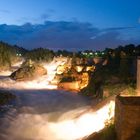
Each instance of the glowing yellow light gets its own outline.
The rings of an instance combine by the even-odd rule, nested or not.
[[[95,69],[95,67],[93,66],[87,66],[86,69],[86,71],[94,71]]]
[[[61,60],[55,61],[57,60],[50,62],[52,63],[46,63],[42,64],[47,70],[47,75],[45,76],[43,76],[32,81],[28,81],[24,82],[25,81],[17,82],[7,77],[7,79],[1,80],[0,83],[0,87],[4,88],[17,89],[57,89],[57,85],[52,85],[49,83],[53,80],[56,73],[56,69],[59,65],[64,64],[67,60],[68,59],[63,59],[63,61]],[[1,73],[0,74],[2,76],[8,76],[12,73],[9,71]],[[21,62],[17,63],[12,66],[20,67],[21,63]]]
[[[91,110],[87,110],[87,112],[83,114],[78,117],[72,117],[69,119],[67,119],[55,122],[51,122],[47,119],[48,115],[47,113],[46,116],[42,114],[37,115],[35,114],[19,114],[16,119],[12,122],[11,127],[8,132],[14,137],[13,139],[21,138],[22,139],[28,139],[57,140],[77,140],[89,135],[92,133],[97,132],[104,128],[106,124],[107,121],[108,123],[113,116],[114,118],[114,114],[115,102],[112,100],[99,109],[95,111]],[[49,84],[50,81],[54,78],[56,71],[57,66],[61,64],[62,62],[63,61],[60,61],[56,62],[52,62],[49,64],[44,64],[44,66],[47,70],[48,71],[48,75],[35,80],[30,82],[18,82],[10,80],[1,81],[0,83],[0,87],[14,88],[31,89],[41,89],[45,88],[47,89],[51,89],[58,88],[56,87],[58,86]],[[83,73],[83,78],[82,76],[83,83],[84,85],[88,83],[89,78],[87,73]],[[16,129],[17,131],[14,130]]]
[[[91,134],[92,133],[97,132],[104,128],[106,124],[106,121],[109,121],[113,116],[114,118],[114,113],[115,103],[114,101],[110,101],[109,103],[104,106],[100,109],[94,112],[89,112],[84,114],[78,118],[71,120],[67,120],[56,123],[52,123],[51,125],[51,129],[54,133],[56,137],[57,140],[61,139],[62,140],[68,139],[69,140],[75,140],[80,139],[86,136]]]
[[[83,66],[76,66],[76,68],[77,72],[81,72],[83,70]]]

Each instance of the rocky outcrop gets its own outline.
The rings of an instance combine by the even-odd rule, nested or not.
[[[47,74],[47,70],[42,66],[37,64],[34,64],[30,66],[25,66],[20,68],[14,72],[10,75],[10,78],[17,81],[27,81],[34,80],[36,78]]]
[[[56,78],[57,80],[55,81],[60,81],[56,84],[58,84],[58,88],[64,89],[67,90],[81,91],[79,90],[87,86],[89,81],[89,77],[88,73],[85,72],[81,73],[73,72],[70,74],[56,75],[54,80],[54,82]]]
[[[101,58],[103,57],[94,57],[93,60],[95,64],[100,63],[101,63],[103,59]]]
[[[58,89],[62,89],[75,91],[79,91],[80,87],[79,86],[79,81],[75,81],[71,82],[63,82],[58,84]]]
[[[116,99],[115,116],[115,127],[117,135],[118,140],[127,140],[135,134],[137,129],[140,127],[140,97],[125,97],[117,96]]]

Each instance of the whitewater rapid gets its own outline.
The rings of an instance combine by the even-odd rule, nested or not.
[[[8,90],[17,96],[16,100],[14,101],[14,105],[10,106],[8,111],[0,118],[0,140],[74,140],[80,137],[74,135],[68,136],[65,131],[65,135],[62,131],[64,131],[71,121],[80,113],[88,109],[90,104],[90,100],[78,95],[75,93],[57,90],[57,85],[50,85],[50,81],[54,78],[57,66],[63,62],[57,61],[53,61],[47,64],[43,64],[46,69],[47,69],[48,73],[47,75],[39,78],[35,80],[28,82],[17,82],[8,78],[12,71],[5,71],[0,73],[0,88],[3,89]],[[67,129],[67,133],[71,133],[72,130],[75,134],[74,130]],[[21,63],[15,65],[17,68],[20,67]],[[64,122],[65,124],[64,130],[63,129],[62,125]]]
[[[0,119],[0,140],[74,140],[80,137],[75,134],[74,126],[75,117],[86,110],[89,109],[89,100],[78,96],[73,93],[61,91],[53,90],[42,90],[44,91],[38,90],[34,91],[34,90],[26,90],[20,91],[22,90],[14,91],[13,89],[12,93],[14,93],[17,97],[16,101],[15,106],[11,107],[4,117]],[[71,128],[70,125],[74,125]],[[68,135],[68,133],[70,134],[72,135]]]
[[[91,102],[96,104],[96,102],[92,100],[87,97],[84,97],[72,92],[58,90],[56,85],[51,85],[50,82],[55,75],[56,70],[57,66],[63,62],[58,61],[54,61],[48,64],[43,64],[49,74],[33,81],[27,82],[17,82],[12,80],[8,77],[11,72],[9,71],[0,73],[0,87],[11,92],[16,95],[16,99],[12,105],[8,106],[4,115],[0,115],[0,140],[80,140],[84,137],[91,134],[91,133],[96,132],[104,128],[105,123],[106,119],[110,119],[109,118],[114,115],[110,113],[110,106],[114,106],[114,102],[113,104],[109,102],[108,104],[99,110],[95,111],[91,110]]]

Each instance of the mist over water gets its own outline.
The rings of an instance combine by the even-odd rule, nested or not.
[[[104,107],[99,110],[95,111],[96,112],[91,111],[91,102],[94,102],[96,105],[96,101],[91,101],[88,97],[84,97],[72,92],[58,90],[56,85],[51,85],[50,82],[55,75],[56,69],[58,65],[63,62],[57,61],[59,62],[54,61],[48,64],[44,64],[44,66],[48,71],[48,75],[44,76],[32,81],[28,82],[18,82],[11,80],[8,76],[11,72],[4,72],[0,74],[0,87],[10,91],[11,92],[16,95],[16,99],[13,105],[14,106],[10,106],[8,111],[3,115],[5,116],[0,117],[0,140],[79,140],[84,137],[91,134],[91,133],[96,132],[104,128],[104,124],[105,120],[109,118],[110,103]]]
[[[54,77],[56,72],[57,67],[61,64],[62,64],[68,60],[66,59],[62,60],[64,61],[58,61],[54,60],[51,62],[50,63],[46,63],[42,64],[47,70],[47,75],[43,76],[31,81],[21,82],[23,81],[17,82],[15,81],[10,79],[8,76],[13,72],[11,71],[5,71],[0,73],[0,88],[13,89],[55,89],[58,87],[55,85],[51,85],[50,82]],[[12,66],[14,68],[19,68],[21,64],[21,62],[19,62]]]
[[[47,75],[39,78],[35,80],[28,82],[17,82],[12,80],[8,77],[11,73],[11,71],[0,72],[0,88],[2,88],[10,91],[17,96],[14,106],[10,107],[9,111],[2,117],[0,119],[0,140],[58,140],[75,139],[75,136],[71,137],[61,134],[61,129],[58,130],[59,127],[62,128],[62,124],[64,123],[69,126],[69,121],[72,121],[75,116],[89,108],[90,100],[77,95],[76,93],[69,92],[57,90],[55,89],[58,87],[49,83],[55,75],[56,70],[57,66],[64,62],[58,61],[58,62],[54,61],[48,64],[43,64],[46,69],[47,69],[48,73]],[[20,65],[16,65],[17,69]]]
[[[88,105],[89,105],[89,100],[85,100],[85,99],[74,94],[61,92],[62,91],[49,91],[45,90],[47,91],[29,91],[28,93],[24,93],[24,91],[18,91],[17,96],[16,107],[11,108],[7,114],[0,120],[1,127],[0,134],[0,139],[3,140],[29,140],[27,139],[34,140],[67,140],[74,140],[76,136],[75,133],[76,133],[74,129],[73,128],[75,127],[74,123],[75,117],[79,115],[81,113],[90,108]],[[72,133],[73,135],[74,136],[69,136],[68,134]],[[64,134],[64,130],[66,131]]]

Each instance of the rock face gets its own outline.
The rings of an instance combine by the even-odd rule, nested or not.
[[[20,68],[16,71],[11,74],[10,77],[12,79],[18,81],[27,81],[34,80],[36,78],[47,74],[47,70],[42,66],[37,64],[33,64],[32,66],[25,66],[21,68]]]
[[[94,58],[93,59],[94,63],[96,64],[101,62],[102,61],[102,57],[96,57]]]
[[[59,89],[74,90],[77,91],[80,89],[79,85],[79,81],[75,81],[71,82],[67,82],[59,83],[58,86]]]
[[[116,99],[115,116],[115,127],[117,135],[118,140],[127,140],[134,135],[135,135],[137,129],[140,128],[140,97],[125,97],[117,96]]]
[[[67,90],[81,91],[79,90],[87,86],[89,81],[89,77],[88,73],[85,72],[81,73],[73,72],[69,74],[57,75],[56,76],[57,81],[60,81],[56,84],[58,84],[58,88],[64,89]]]
[[[137,60],[137,90],[139,96],[140,94],[140,56]]]

